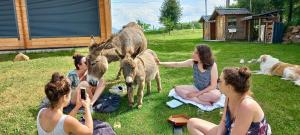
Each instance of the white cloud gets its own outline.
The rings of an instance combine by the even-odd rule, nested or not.
[[[159,22],[160,10],[161,5],[163,1],[164,0],[112,0],[112,4],[111,2],[112,8],[112,24],[114,28],[119,29],[124,25],[128,23],[129,22],[138,20],[138,19],[150,24],[156,26],[156,27],[161,26]],[[190,21],[197,20],[203,15],[205,15],[205,1],[203,0],[180,0],[181,5],[183,9],[183,14],[181,18],[181,22],[186,22]],[[207,0],[208,8],[208,14],[212,13],[215,7],[220,6],[224,6],[225,4],[225,0]]]

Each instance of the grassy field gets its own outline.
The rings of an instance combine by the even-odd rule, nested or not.
[[[7,55],[0,55],[0,115],[0,134],[37,134],[36,123],[36,118],[38,106],[41,100],[44,96],[44,85],[50,79],[50,75],[56,71],[67,74],[68,70],[74,68],[71,57],[74,52],[80,52],[86,55],[88,51],[87,47],[70,51],[43,53],[34,53],[28,54],[32,60],[25,62],[11,62],[15,54]],[[196,107],[189,105],[184,105],[175,109],[168,108],[165,103],[171,99],[167,97],[169,91],[174,85],[187,84],[192,84],[192,68],[168,68],[160,67],[163,90],[161,94],[157,92],[155,83],[153,83],[152,94],[144,98],[144,105],[141,110],[135,109],[130,109],[127,105],[127,98],[122,99],[121,108],[116,112],[108,114],[94,114],[94,118],[108,122],[112,125],[116,122],[120,122],[122,127],[114,130],[121,135],[168,135],[172,134],[172,127],[166,120],[170,115],[177,114],[186,114],[191,117],[196,117],[208,120],[217,123],[220,119],[219,113],[220,109],[217,109],[211,112],[201,112]],[[208,44],[213,49],[218,67],[219,71],[228,66],[241,66],[238,61],[242,58],[246,60],[257,58],[262,54],[269,54],[285,62],[292,63],[300,65],[300,45],[276,45],[262,44],[243,42],[205,42],[200,39],[201,34],[201,30],[182,30],[180,31],[174,31],[171,35],[155,33],[147,34],[150,49],[156,51],[161,61],[178,61],[190,58],[195,46],[200,43]],[[300,134],[300,87],[296,87],[292,82],[282,80],[278,77],[258,75],[252,75],[252,89],[255,98],[262,107],[275,135]],[[117,83],[122,83],[123,80],[117,81],[113,80],[117,73],[119,67],[119,63],[113,63],[109,65],[109,70],[105,77],[108,82],[107,90],[111,86]],[[246,64],[253,70],[258,70],[258,64]],[[186,129],[183,130],[187,134]]]

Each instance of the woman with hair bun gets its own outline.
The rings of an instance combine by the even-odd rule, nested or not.
[[[93,122],[92,117],[90,111],[90,99],[86,97],[86,100],[81,99],[80,94],[77,94],[76,104],[75,108],[71,111],[69,115],[63,114],[63,108],[69,104],[70,100],[70,91],[71,91],[69,83],[65,77],[56,72],[52,74],[51,80],[45,86],[45,93],[50,102],[50,106],[48,108],[44,108],[39,111],[37,118],[37,127],[39,135],[61,135],[72,134],[91,135],[93,132]],[[84,117],[85,121],[84,125],[79,122],[76,118],[74,118],[76,114],[81,106],[83,106],[85,111]]]
[[[227,98],[225,103],[224,112],[219,125],[214,124],[205,120],[200,119],[196,118],[191,118],[188,122],[187,127],[190,134],[195,135],[209,134],[210,135],[246,135],[265,135],[269,134],[271,130],[264,113],[262,109],[258,103],[251,97],[250,84],[251,71],[246,67],[239,68],[225,68],[222,72],[218,84],[221,92],[225,94]]]

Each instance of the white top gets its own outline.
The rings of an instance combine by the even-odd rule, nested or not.
[[[40,125],[40,119],[39,121],[40,115],[40,113],[47,108],[42,108],[39,112],[37,118],[37,125],[38,135],[67,135],[69,134],[65,133],[64,128],[64,122],[67,116],[68,115],[63,114],[63,117],[62,115],[55,127],[52,131],[48,133],[49,132],[44,131]]]

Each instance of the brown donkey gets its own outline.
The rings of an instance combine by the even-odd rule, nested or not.
[[[158,60],[157,56],[155,52],[149,49],[147,49],[139,54],[135,52],[132,56],[127,55],[123,55],[117,51],[118,55],[122,58],[121,62],[121,66],[123,71],[124,78],[126,83],[128,94],[129,107],[133,107],[134,102],[134,98],[133,85],[138,85],[137,95],[138,97],[138,108],[142,107],[144,92],[143,94],[145,83],[147,84],[147,94],[150,94],[151,90],[151,80],[156,79],[158,92],[161,92],[162,88],[161,87],[159,68],[157,64]]]
[[[113,35],[106,41],[99,44],[98,45],[92,37],[91,40],[91,45],[89,49],[89,54],[87,58],[88,74],[93,77],[97,79],[98,79],[102,78],[105,72],[107,71],[108,67],[108,63],[112,62],[113,61],[117,61],[120,59],[116,53],[116,50],[121,50],[121,54],[125,56],[125,55],[129,55],[130,56],[135,53],[139,54],[140,52],[144,51],[147,47],[147,41],[145,37],[142,29],[140,26],[133,22],[132,22],[122,27],[124,28],[119,32]],[[119,70],[118,76],[120,76],[121,70]],[[140,48],[139,50],[137,49]]]

